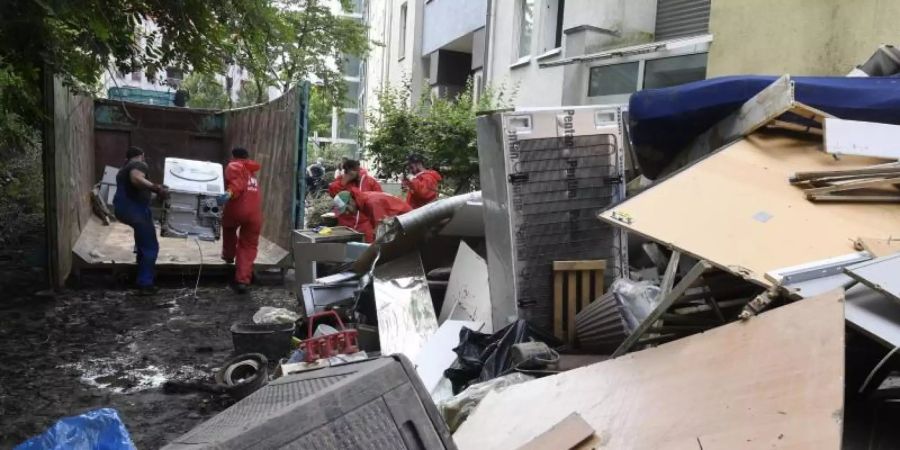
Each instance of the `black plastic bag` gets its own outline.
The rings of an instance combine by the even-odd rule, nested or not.
[[[509,373],[516,369],[512,366],[511,357],[511,352],[513,345],[523,342],[540,341],[551,347],[556,347],[563,344],[554,337],[528,324],[525,320],[520,319],[491,335],[474,331],[464,327],[460,330],[460,344],[452,350],[458,355],[457,361],[454,365],[445,370],[444,374],[451,382],[456,395],[472,382],[483,382]]]

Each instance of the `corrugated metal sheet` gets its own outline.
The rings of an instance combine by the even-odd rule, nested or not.
[[[622,314],[622,309],[612,292],[608,292],[591,303],[577,314],[575,322],[576,332],[579,348],[600,353],[612,354],[615,350],[627,337],[630,332]]]
[[[655,40],[659,41],[688,36],[704,34],[708,33],[710,12],[710,0],[658,0],[657,9]]]

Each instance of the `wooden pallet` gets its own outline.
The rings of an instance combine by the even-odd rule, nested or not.
[[[594,300],[603,294],[606,260],[585,260],[583,261],[554,261],[553,265],[554,277],[554,335],[561,340],[569,344],[573,344],[575,340],[575,318],[578,312]]]

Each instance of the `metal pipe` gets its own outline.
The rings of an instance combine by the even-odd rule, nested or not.
[[[407,233],[431,226],[447,218],[451,218],[458,209],[470,202],[482,202],[481,190],[435,201],[422,207],[391,219],[379,225],[377,234],[379,242],[390,242],[402,234]]]

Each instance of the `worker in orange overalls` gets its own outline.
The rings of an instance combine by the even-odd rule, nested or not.
[[[341,165],[342,176],[334,180],[328,187],[328,192],[333,198],[342,191],[378,192],[382,192],[382,188],[379,182],[364,169],[360,167],[359,160],[347,160]],[[337,215],[337,221],[339,226],[345,226],[364,234],[364,230],[372,228],[366,216],[357,213],[345,213]]]
[[[335,214],[354,213],[366,218],[367,228],[357,230],[365,235],[365,241],[371,243],[375,241],[375,230],[379,223],[385,219],[403,214],[412,210],[408,204],[398,197],[382,192],[341,191],[333,198]]]
[[[233,148],[232,157],[225,170],[226,193],[219,197],[219,203],[225,205],[222,222],[222,232],[223,244],[222,259],[229,263],[235,263],[235,277],[232,287],[238,294],[245,294],[252,280],[254,262],[257,256],[259,237],[263,223],[260,186],[256,174],[262,168],[259,163],[250,159],[248,151],[243,148]]]
[[[407,192],[407,203],[414,209],[421,207],[437,199],[439,191],[439,185],[442,179],[441,175],[436,171],[430,169],[426,169],[424,159],[420,154],[410,154],[407,159],[409,173],[402,180],[403,189]]]

